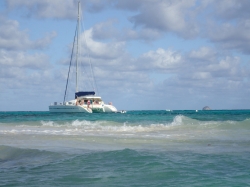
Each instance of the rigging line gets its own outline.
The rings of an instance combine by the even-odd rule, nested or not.
[[[77,3],[79,3],[78,14],[78,31],[77,36],[79,41],[77,42],[79,43],[78,46],[78,53],[77,58],[79,59],[78,62],[79,62],[78,65],[78,72],[81,72],[78,75],[78,79],[81,80],[82,80],[82,68],[83,70],[82,63],[82,48],[81,33],[81,22],[82,18],[81,13],[82,15],[81,10],[80,1]],[[80,90],[83,90],[82,84],[79,84]]]
[[[70,64],[68,72],[68,76],[67,79],[65,92],[64,97],[64,103],[65,101],[67,91],[69,76],[71,67],[73,55],[74,52],[75,42],[77,30],[77,27],[76,27],[74,39],[72,50],[71,55]]]
[[[85,73],[84,69],[83,56],[83,52],[82,54],[83,49],[82,44],[82,39],[81,35],[82,31],[82,21],[83,19],[82,14],[82,10],[80,6],[79,11],[79,38],[80,40],[79,47],[79,73],[80,71],[79,75],[79,77],[80,75],[79,80],[83,81],[86,78],[83,76]],[[86,88],[87,88],[86,86],[86,82],[85,84],[80,84],[80,87],[83,91],[85,87]],[[89,79],[88,82],[90,82]],[[88,78],[88,75],[87,76]]]
[[[78,92],[78,64],[79,58],[78,60],[79,54],[79,40],[80,36],[79,33],[80,27],[79,29],[80,19],[80,0],[78,3],[78,11],[77,26],[77,43],[76,58],[76,92]]]
[[[95,92],[95,86],[93,84],[93,80],[90,80],[90,76],[88,75],[88,71],[86,71],[87,76],[88,80],[88,81],[94,90]],[[81,24],[82,31],[83,30],[84,30],[83,34],[84,32],[84,38],[86,45],[87,50],[86,50],[88,54],[88,49],[85,33],[85,29],[83,28],[83,24]],[[88,61],[90,59],[89,54],[88,56]],[[83,19],[84,18],[80,19],[83,20]],[[93,78],[93,75],[92,76]]]
[[[94,84],[92,84],[92,86],[96,92],[97,96],[98,94],[98,90],[95,77],[91,61],[89,52],[89,48],[88,48],[86,36],[85,31],[85,26],[83,21],[82,20],[83,24],[80,25],[83,27],[84,33],[84,37],[87,49],[87,52],[89,64],[91,71],[92,77]],[[83,20],[83,19],[84,18],[80,19]],[[81,15],[82,17],[82,14]]]
[[[97,86],[95,77],[92,65],[91,60],[90,61],[91,71],[93,76],[94,84],[94,86],[96,90],[96,91],[97,96],[99,92]]]

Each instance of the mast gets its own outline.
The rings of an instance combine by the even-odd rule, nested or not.
[[[79,46],[80,30],[80,0],[78,3],[78,12],[77,27],[77,44],[76,59],[76,92],[78,92],[78,63],[79,57],[78,59],[79,53]]]

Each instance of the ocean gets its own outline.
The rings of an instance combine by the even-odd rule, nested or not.
[[[200,111],[190,110],[148,111],[127,111],[127,113],[99,113],[94,114],[76,113],[23,112],[0,112],[0,186],[88,186],[92,187],[105,186],[116,186],[120,187],[127,186],[155,186],[188,186],[192,187],[197,186],[226,186],[250,186],[250,110],[222,110]]]

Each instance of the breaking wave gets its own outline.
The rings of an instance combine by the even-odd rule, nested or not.
[[[178,115],[174,117],[172,122],[159,123],[155,121],[148,122],[146,123],[142,121],[136,122],[131,122],[127,121],[123,122],[105,121],[89,121],[85,120],[63,121],[43,121],[31,123],[11,125],[7,124],[3,125],[0,124],[0,134],[9,134],[7,133],[16,134],[48,134],[75,135],[86,134],[88,133],[95,134],[95,133],[104,135],[108,133],[120,133],[140,134],[141,133],[148,134],[146,133],[165,134],[178,132],[183,133],[192,132],[194,133],[199,131],[201,133],[216,131],[225,131],[236,130],[238,131],[246,129],[250,129],[250,121],[249,119],[242,121],[201,121],[189,118],[182,115]]]

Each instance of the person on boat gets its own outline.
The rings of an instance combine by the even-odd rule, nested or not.
[[[81,105],[81,100],[78,100],[78,97],[76,100],[76,106]]]
[[[90,100],[88,100],[87,103],[88,109],[90,105]]]

